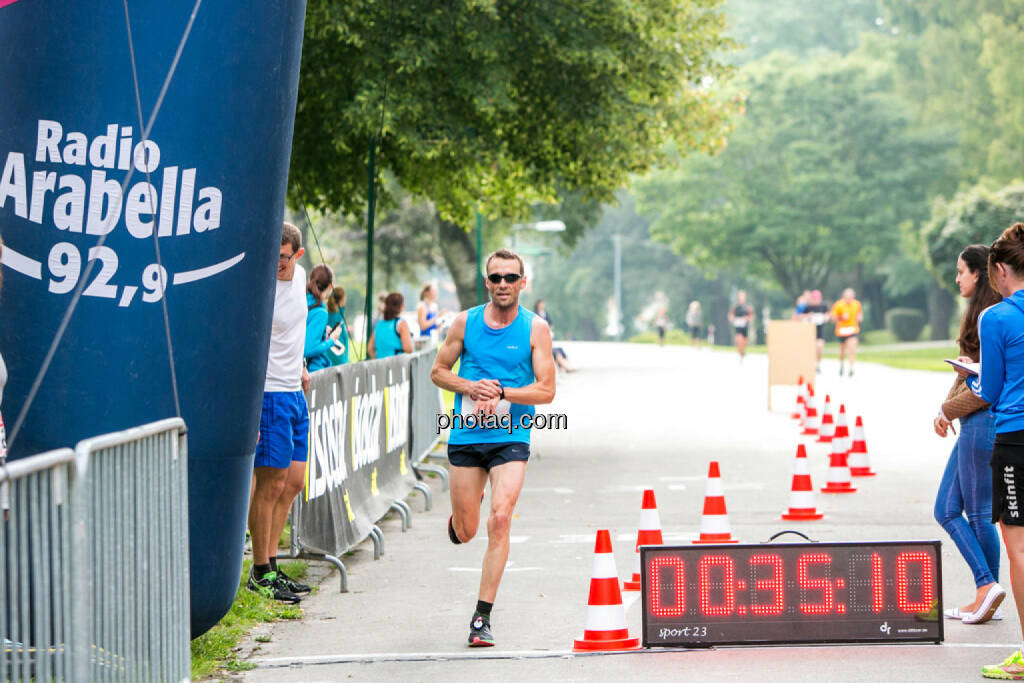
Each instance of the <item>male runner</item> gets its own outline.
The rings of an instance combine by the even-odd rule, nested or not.
[[[277,547],[293,501],[304,485],[309,425],[307,404],[302,389],[308,389],[309,375],[303,364],[303,356],[307,313],[305,271],[297,262],[304,252],[301,246],[301,234],[293,224],[283,223],[270,344],[258,439],[254,460],[254,483],[248,519],[252,543],[253,564],[246,586],[265,597],[296,604],[311,587],[292,580],[277,567]]]
[[[863,309],[861,303],[855,299],[855,293],[852,288],[848,288],[843,291],[842,298],[835,302],[831,310],[830,317],[836,323],[835,331],[839,344],[840,377],[844,374],[844,362],[846,354],[849,354],[849,370],[848,375],[852,377],[854,373],[854,365],[858,340],[863,314]]]
[[[524,480],[529,451],[530,425],[535,405],[550,403],[555,395],[555,368],[552,358],[552,340],[547,323],[517,303],[526,283],[521,257],[504,248],[489,255],[486,264],[490,303],[459,313],[437,355],[430,376],[435,385],[455,393],[455,414],[449,439],[450,483],[452,514],[448,521],[448,535],[453,544],[467,543],[477,533],[482,495],[488,479],[491,484],[491,510],[487,521],[488,545],[484,555],[477,607],[472,617],[468,643],[472,648],[495,645],[490,629],[490,614],[508,556],[511,518]],[[472,425],[472,420],[455,418],[475,415],[493,422],[502,415],[513,428]],[[451,371],[456,360],[461,361],[458,376]]]
[[[753,309],[747,302],[747,296],[745,290],[738,290],[736,297],[736,304],[728,311],[728,318],[734,329],[734,342],[740,357],[740,362],[744,359],[748,342],[748,337],[752,329],[753,315]]]
[[[816,372],[820,374],[820,366],[823,354],[824,342],[824,326],[829,317],[829,309],[824,303],[822,299],[822,294],[820,290],[814,290],[809,293],[808,300],[801,315],[801,319],[806,320],[815,325],[816,329]]]

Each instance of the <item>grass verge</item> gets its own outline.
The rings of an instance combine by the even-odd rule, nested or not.
[[[959,349],[952,343],[949,347],[916,349],[884,350],[873,351],[867,346],[858,348],[856,358],[858,362],[871,362],[902,369],[923,370],[948,372],[952,368],[942,360],[948,358],[956,358],[959,354]],[[837,348],[826,347],[825,357],[838,358],[838,352]]]
[[[244,563],[238,591],[229,612],[217,625],[201,636],[191,641],[191,679],[196,680],[206,678],[219,669],[233,671],[246,670],[253,667],[237,658],[235,650],[241,640],[251,628],[261,623],[273,622],[284,619],[301,619],[302,608],[268,600],[245,588],[245,584],[252,562],[247,558]],[[301,561],[280,562],[281,568],[293,578],[300,579],[306,575],[307,564]]]
[[[857,348],[857,361],[871,362],[902,369],[938,371],[946,372],[951,368],[942,359],[949,358],[956,358],[960,353],[954,341],[947,347],[900,349],[883,349],[873,350],[871,346],[879,346],[896,343],[891,334],[885,330],[877,330],[868,333],[863,343]],[[666,345],[690,345],[690,339],[678,330],[670,330],[666,336]],[[629,342],[657,344],[657,338],[652,331],[632,337]],[[826,344],[824,354],[826,358],[838,359],[838,346],[835,342]],[[749,345],[747,351],[752,354],[766,353],[766,347],[762,345]],[[729,351],[732,347],[719,345],[712,348],[716,351]]]

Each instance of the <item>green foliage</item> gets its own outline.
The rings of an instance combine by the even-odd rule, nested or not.
[[[302,618],[302,608],[268,600],[249,590],[245,586],[252,560],[246,559],[243,566],[238,592],[229,612],[217,625],[199,637],[191,641],[191,679],[201,679],[211,674],[216,668],[221,667],[231,670],[244,670],[253,668],[251,664],[238,660],[233,651],[248,631],[257,624],[286,619],[292,620]],[[308,565],[301,561],[280,562],[281,567],[293,578],[300,579],[305,576]]]
[[[896,338],[902,342],[917,341],[926,323],[926,316],[920,310],[905,308],[892,308],[885,313],[887,328],[891,330]]]
[[[885,65],[859,54],[843,58],[825,54],[804,61],[780,52],[743,67],[738,86],[747,89],[745,114],[721,155],[692,157],[678,170],[660,172],[638,185],[642,210],[653,218],[652,235],[709,273],[728,266],[777,284],[794,299],[804,289],[822,288],[831,272],[876,265],[899,248],[898,224],[925,216],[930,188],[949,176],[949,136],[940,130],[923,130],[912,125],[913,111],[891,92],[893,75]]]
[[[921,237],[927,249],[927,265],[936,278],[945,288],[954,293],[958,292],[955,282],[957,257],[966,245],[979,243],[988,245],[1014,222],[1024,221],[1024,183],[1017,183],[993,192],[980,185],[955,195],[951,200],[937,199],[933,206],[931,220],[922,228]]]
[[[973,183],[986,176],[1003,185],[1016,177],[1024,157],[1024,74],[1019,67],[1024,57],[1024,0],[883,0],[891,22],[902,31],[903,38],[900,50],[901,86],[919,106],[922,120],[958,126],[960,151],[965,164],[964,179]]]
[[[832,0],[826,3],[819,0],[727,0],[728,35],[736,40],[741,49],[733,58],[738,64],[760,58],[775,50],[785,50],[798,56],[805,57],[823,50],[847,54],[857,47],[861,33],[881,29],[875,24],[879,14],[876,0]]]
[[[559,190],[582,193],[588,199],[606,200],[635,173],[663,160],[667,142],[674,141],[684,150],[720,145],[725,111],[708,88],[728,72],[713,56],[727,47],[717,0],[554,0],[526,3],[496,0],[377,2],[373,0],[309,0],[290,177],[290,203],[361,214],[367,181],[365,167],[370,138],[383,129],[380,163],[409,192],[432,200],[443,218],[466,227],[478,205],[490,216],[525,216],[536,201],[554,202]]]

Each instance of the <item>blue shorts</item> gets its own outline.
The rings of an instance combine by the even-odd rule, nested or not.
[[[255,452],[254,467],[263,467],[288,468],[293,461],[307,461],[309,425],[308,407],[302,390],[293,392],[263,392],[259,437]]]

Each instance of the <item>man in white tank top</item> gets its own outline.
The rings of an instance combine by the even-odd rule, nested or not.
[[[309,385],[309,375],[303,363],[306,320],[305,271],[297,262],[304,252],[301,246],[301,235],[295,226],[284,223],[278,267],[271,337],[261,413],[259,437],[254,458],[254,486],[248,519],[253,551],[253,567],[247,581],[247,588],[270,598],[293,603],[301,601],[299,594],[309,592],[310,588],[287,577],[276,565],[277,546],[293,501],[303,488],[308,448],[308,408],[303,392]]]

